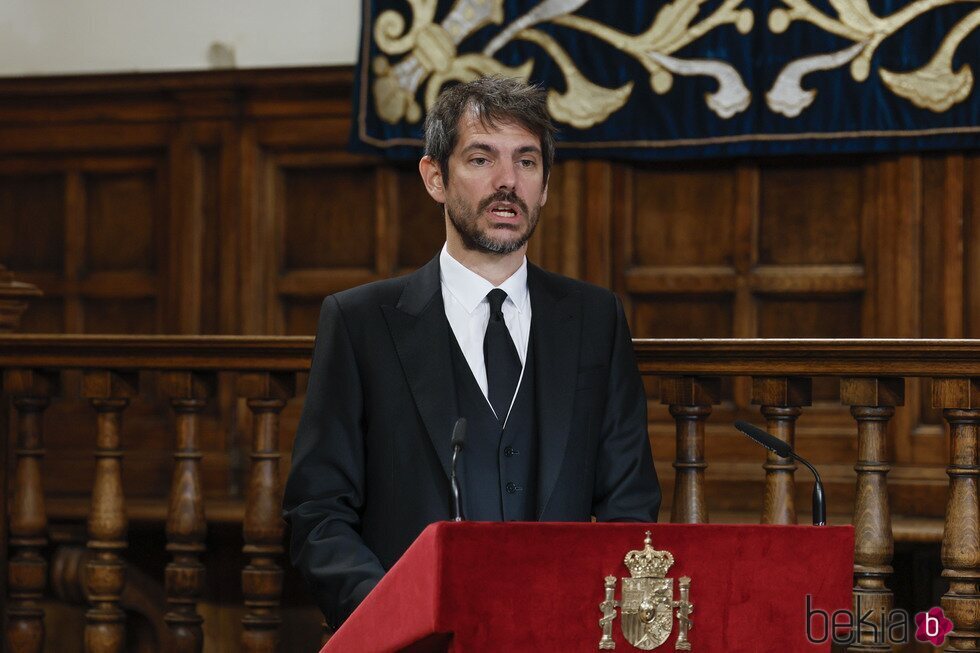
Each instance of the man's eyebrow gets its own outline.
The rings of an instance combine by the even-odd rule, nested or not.
[[[531,145],[527,145],[518,149],[517,152],[519,154],[525,154],[529,153],[536,154],[541,154],[541,149],[537,146]]]
[[[498,152],[497,148],[489,144],[481,142],[475,142],[470,144],[464,148],[463,152],[467,152],[473,150],[484,151],[493,154],[497,154]]]

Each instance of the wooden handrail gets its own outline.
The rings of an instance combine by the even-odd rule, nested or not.
[[[980,377],[980,340],[952,339],[634,339],[633,343],[642,373],[653,375],[794,375],[823,376],[846,375],[943,376]],[[191,336],[27,334],[0,334],[0,367],[57,368],[61,369],[93,367],[127,369],[254,371],[305,371],[309,367],[314,338],[305,336]]]
[[[868,339],[634,339],[634,346],[641,370],[645,374],[726,375],[763,375],[780,376],[791,375],[824,376],[844,375],[945,376],[980,376],[980,340],[972,339]]]
[[[80,335],[54,334],[32,335],[4,335],[0,336],[0,368],[18,367],[72,369],[96,367],[105,369],[144,370],[271,371],[305,371],[309,369],[314,341],[311,337],[227,336]]]

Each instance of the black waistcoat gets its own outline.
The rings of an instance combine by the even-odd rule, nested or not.
[[[461,484],[464,518],[476,521],[532,521],[536,519],[537,436],[533,362],[533,347],[529,347],[520,386],[503,430],[477,382],[455,338],[451,333],[454,380],[460,416],[467,418],[467,432],[464,450],[459,459],[459,476]]]

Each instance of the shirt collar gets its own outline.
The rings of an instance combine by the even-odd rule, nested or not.
[[[466,267],[451,256],[445,244],[440,254],[440,270],[442,282],[453,296],[468,313],[472,314],[479,304],[485,300],[486,296],[495,286],[479,275]],[[505,291],[519,312],[523,313],[526,309],[528,297],[527,280],[527,260],[524,256],[520,267],[498,287]]]

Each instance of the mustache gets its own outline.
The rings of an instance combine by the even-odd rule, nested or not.
[[[520,209],[523,215],[527,216],[529,213],[526,203],[513,191],[498,190],[498,191],[483,199],[479,204],[476,212],[481,213],[487,209],[490,205],[496,202],[505,202],[517,205]]]

